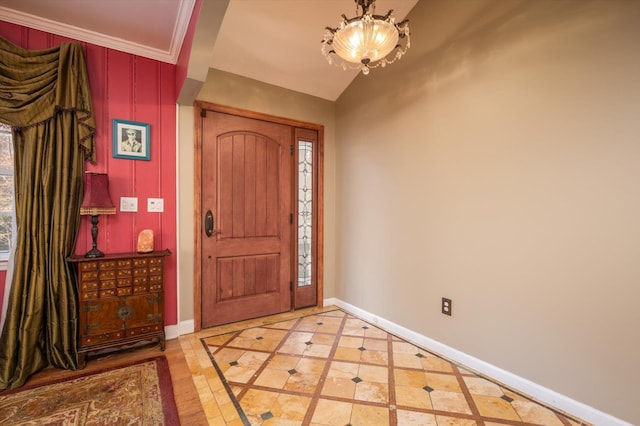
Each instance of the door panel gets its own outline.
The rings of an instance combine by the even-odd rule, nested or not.
[[[292,209],[292,156],[290,150],[293,132],[289,126],[221,113],[208,111],[202,121],[202,211],[212,210],[214,222],[214,232],[209,238],[204,229],[200,230],[202,242],[202,326],[206,327],[285,311],[291,309],[291,248],[292,226],[289,220]]]

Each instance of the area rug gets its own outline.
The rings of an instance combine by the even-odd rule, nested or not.
[[[88,373],[59,381],[12,390],[0,394],[0,425],[26,425],[176,425],[180,424],[176,408],[168,363],[165,357],[161,356],[103,370]]]

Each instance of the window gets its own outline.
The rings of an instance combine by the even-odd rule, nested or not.
[[[4,124],[0,123],[0,269],[5,269],[11,248],[13,231],[14,203],[14,161],[12,141],[12,135],[10,127]]]

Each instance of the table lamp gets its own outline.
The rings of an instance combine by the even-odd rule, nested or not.
[[[103,257],[104,253],[97,248],[98,224],[99,220],[97,215],[110,215],[116,213],[116,209],[111,199],[109,192],[109,188],[108,177],[106,173],[90,172],[85,172],[84,189],[83,201],[80,210],[80,215],[90,215],[92,226],[91,232],[92,238],[92,249],[85,254],[85,258],[92,258]]]

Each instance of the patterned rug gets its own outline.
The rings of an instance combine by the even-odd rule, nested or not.
[[[94,372],[51,383],[7,391],[0,394],[0,424],[8,426],[15,425],[179,425],[168,364],[165,356],[143,360],[130,364]]]

